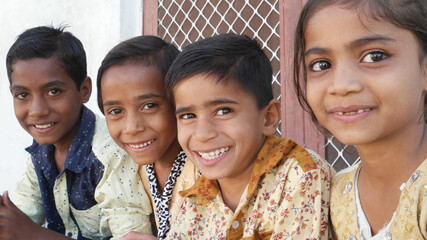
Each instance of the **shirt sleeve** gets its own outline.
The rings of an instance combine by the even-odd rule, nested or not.
[[[275,221],[273,233],[270,239],[281,239],[285,238],[294,239],[328,239],[328,219],[330,188],[330,175],[331,173],[329,169],[314,169],[306,172],[302,172],[301,168],[291,168],[289,179],[282,193],[282,201],[279,206]]]
[[[101,231],[108,227],[112,233],[113,239],[119,238],[131,231],[148,233],[152,233],[150,220],[151,206],[147,195],[143,188],[143,185],[138,174],[138,165],[134,163],[132,159],[126,154],[117,153],[113,161],[109,161],[105,166],[104,175],[97,187],[95,194],[95,198],[99,204],[99,208],[102,210],[103,216],[101,219]]]
[[[18,182],[16,188],[14,200],[14,204],[23,212],[32,219],[32,221],[41,226],[45,221],[45,214],[41,194],[37,177],[33,163],[30,155],[29,155],[24,175],[22,177]]]

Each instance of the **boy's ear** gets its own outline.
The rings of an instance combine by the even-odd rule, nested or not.
[[[81,97],[83,103],[87,103],[91,95],[92,89],[92,85],[91,78],[87,76],[83,82],[82,83],[80,87],[80,91]]]
[[[268,105],[264,107],[262,111],[264,116],[263,129],[263,131],[264,135],[268,136],[269,135],[273,135],[275,132],[280,120],[280,102],[276,99],[274,99],[270,101]]]

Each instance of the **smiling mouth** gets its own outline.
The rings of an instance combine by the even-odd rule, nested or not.
[[[49,124],[35,125],[37,124],[33,125],[36,127],[34,128],[41,129],[45,129],[50,127],[54,125],[54,123],[50,123]]]
[[[372,110],[371,108],[367,108],[363,109],[360,109],[356,111],[343,112],[341,111],[334,112],[335,114],[340,115],[350,115],[359,114],[364,112],[368,112]]]
[[[143,143],[137,144],[127,144],[132,148],[137,149],[149,146],[150,145],[154,142],[154,139]]]
[[[223,155],[229,151],[230,147],[222,147],[224,148],[213,150],[215,151],[205,152],[201,152],[197,151],[197,152],[199,155],[201,157],[205,159],[210,160],[217,158]]]

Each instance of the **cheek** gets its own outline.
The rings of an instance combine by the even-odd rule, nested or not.
[[[320,100],[318,94],[314,88],[314,87],[308,85],[306,89],[307,101],[311,108],[315,108],[314,107],[319,101]]]
[[[189,131],[189,127],[178,123],[177,132],[179,144],[185,149],[187,144],[188,144],[189,138],[190,135],[191,137],[191,132]]]

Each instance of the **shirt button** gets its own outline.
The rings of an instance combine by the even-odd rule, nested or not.
[[[70,237],[74,236],[73,235],[72,232],[68,232],[67,236]]]
[[[418,177],[420,172],[419,170],[416,170],[413,174],[410,179],[410,182],[414,182]]]
[[[352,182],[350,181],[346,184],[345,189],[343,192],[343,194],[349,193],[352,187]]]
[[[237,229],[239,226],[239,221],[235,220],[234,220],[232,224],[232,227],[233,229]]]

